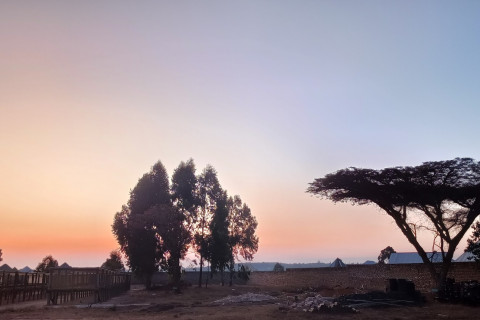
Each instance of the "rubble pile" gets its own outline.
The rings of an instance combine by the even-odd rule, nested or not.
[[[299,301],[297,295],[295,298],[296,301],[280,306],[280,310],[285,310],[283,311],[291,310],[295,310],[313,313],[355,313],[356,309],[334,302],[332,298],[327,298],[323,297],[319,294],[317,294],[313,296],[307,296],[304,301]]]
[[[217,304],[221,304],[221,305],[237,303],[254,302],[262,302],[275,300],[276,298],[272,296],[264,294],[247,293],[245,294],[234,296],[228,296],[224,298],[217,300],[212,303]]]

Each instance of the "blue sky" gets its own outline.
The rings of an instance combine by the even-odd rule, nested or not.
[[[6,263],[34,265],[49,252],[70,263],[98,265],[116,245],[109,227],[115,213],[128,199],[128,193],[139,177],[160,159],[171,174],[180,161],[193,157],[200,171],[208,162],[217,169],[222,185],[232,194],[240,194],[259,220],[260,249],[256,261],[330,261],[337,257],[357,261],[375,258],[387,244],[401,251],[413,250],[390,220],[375,208],[333,204],[304,194],[309,182],[328,173],[349,166],[379,168],[466,156],[480,159],[479,143],[480,5],[477,1],[164,1],[0,1],[0,113],[0,177],[0,215],[5,222],[0,226],[0,243]],[[32,236],[40,239],[34,248],[23,240]]]

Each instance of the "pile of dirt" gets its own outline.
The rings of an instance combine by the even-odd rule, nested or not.
[[[299,300],[296,295],[294,302],[287,302],[287,304],[280,305],[279,309],[283,311],[287,311],[294,310],[307,312],[314,313],[354,313],[357,311],[355,309],[348,306],[343,305],[333,301],[333,299],[321,296],[320,293],[312,296],[308,296],[303,300]]]
[[[230,295],[224,298],[215,301],[212,303],[218,305],[233,304],[238,303],[259,302],[270,302],[276,300],[276,298],[272,296],[264,294],[248,293],[240,295],[234,296]]]

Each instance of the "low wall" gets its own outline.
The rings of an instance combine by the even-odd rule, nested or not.
[[[386,286],[386,280],[390,278],[401,278],[408,279],[414,282],[417,289],[423,292],[430,292],[435,286],[427,269],[423,264],[405,264],[391,265],[387,264],[383,265],[376,264],[374,265],[349,265],[343,268],[288,269],[284,272],[252,272],[249,283],[253,285],[282,287],[287,289],[312,287],[321,288],[331,288],[340,287],[367,290],[385,290]],[[454,263],[448,276],[458,281],[476,280],[480,282],[480,266],[475,263],[467,262],[465,263]]]
[[[182,273],[181,280],[188,284],[193,285],[198,285],[199,277],[200,273],[197,271],[187,271]],[[168,273],[164,272],[156,272],[152,277],[152,285],[167,285],[170,279]],[[213,278],[209,272],[203,272],[202,281],[202,285],[204,286],[207,280],[209,285],[212,284],[221,284],[221,275],[218,273],[213,274]],[[144,284],[145,280],[143,278],[133,275],[131,284]],[[229,285],[230,273],[228,272],[224,272],[224,277],[225,285]],[[246,282],[234,276],[233,284],[244,284]]]
[[[394,265],[386,264],[376,264],[372,265],[348,265],[343,268],[336,268],[288,269],[283,272],[263,271],[252,271],[248,283],[252,285],[278,287],[285,289],[305,288],[309,287],[320,288],[334,288],[339,287],[366,290],[385,290],[387,279],[393,278],[410,280],[414,282],[417,289],[423,292],[431,292],[435,285],[427,268],[422,264],[398,264]],[[480,265],[472,262],[453,263],[448,277],[460,281],[475,280],[480,281]],[[156,272],[151,280],[154,285],[166,285],[170,278],[166,272]],[[199,272],[183,272],[182,280],[193,285],[198,285]],[[203,275],[203,286],[208,278],[208,284],[221,284],[220,274],[216,273],[212,279],[206,271]],[[135,276],[131,279],[133,284],[143,284],[144,280]],[[245,284],[242,280],[234,277],[234,284]],[[225,284],[228,285],[229,273],[225,271]]]

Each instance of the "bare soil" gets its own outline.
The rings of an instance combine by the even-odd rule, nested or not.
[[[292,301],[303,298],[304,292],[297,290],[283,291],[276,287],[238,286],[233,287],[213,285],[206,288],[190,287],[183,289],[181,294],[176,294],[167,289],[148,291],[138,287],[134,287],[128,292],[103,303],[91,304],[87,301],[77,301],[57,306],[46,306],[45,301],[5,306],[0,307],[0,319],[103,319],[254,319],[363,319],[392,319],[396,320],[407,319],[479,319],[480,308],[461,305],[443,304],[428,298],[427,302],[421,306],[370,308],[359,309],[357,313],[311,313],[298,310],[292,310],[285,307]],[[348,293],[348,289],[340,290],[321,290],[317,292],[325,297]],[[244,297],[272,297],[272,299],[257,299],[263,301],[245,301]]]

